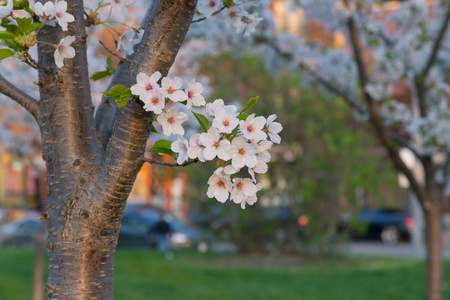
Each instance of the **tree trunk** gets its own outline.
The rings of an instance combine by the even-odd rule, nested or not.
[[[32,300],[41,300],[43,295],[43,282],[44,284],[43,278],[44,258],[45,236],[45,225],[46,225],[43,221],[40,226],[37,238],[35,249],[35,261],[34,265],[33,284],[33,291]]]
[[[106,247],[97,247],[95,243],[91,244],[87,241],[94,239],[85,236],[86,242],[81,243],[75,242],[64,241],[50,247],[49,252],[49,276],[46,289],[48,299],[76,299],[80,300],[89,299],[113,299],[113,284],[115,243],[112,243]]]
[[[426,264],[426,300],[442,300],[442,269],[441,246],[441,238],[440,221],[439,206],[435,204],[432,204],[425,209],[424,213],[426,225]]]
[[[38,40],[56,45],[64,36],[71,35],[77,37],[73,44],[76,54],[74,58],[65,60],[65,67],[57,68],[54,62],[54,48],[44,43],[38,44],[39,63],[47,69],[39,71],[40,95],[36,117],[40,126],[43,149],[43,157],[47,165],[46,183],[49,193],[46,215],[48,238],[47,246],[49,261],[49,269],[46,290],[48,299],[72,300],[97,299],[113,299],[113,284],[114,256],[122,217],[126,201],[143,162],[142,158],[149,135],[154,114],[143,109],[141,101],[131,96],[125,107],[118,112],[113,101],[103,98],[100,113],[94,117],[89,84],[86,49],[86,32],[83,17],[83,0],[67,0],[69,13],[74,15],[75,21],[69,24],[69,32],[62,32],[59,27],[43,26],[38,35]],[[151,74],[157,71],[166,76],[185,37],[196,8],[196,1],[174,0],[154,0],[143,22],[144,34],[140,43],[134,47],[135,54],[129,58],[130,63],[122,63],[113,79],[114,84],[122,84],[128,88],[135,83],[137,74],[141,72]]]

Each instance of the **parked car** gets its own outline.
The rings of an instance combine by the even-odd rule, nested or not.
[[[338,230],[341,232],[348,232],[352,238],[361,239],[381,239],[382,242],[386,244],[396,244],[401,240],[409,240],[414,226],[414,219],[409,216],[403,211],[399,209],[389,209],[385,208],[372,210],[367,209],[363,210],[353,218],[348,218],[338,223]]]
[[[153,229],[162,214],[165,221],[169,224],[172,231],[169,235],[169,243],[172,248],[200,248],[204,249],[208,239],[198,229],[187,223],[180,220],[170,213],[158,208],[145,206],[130,206],[125,211],[122,220],[121,228],[120,228],[118,245],[125,247],[147,247],[156,248],[158,245],[158,240]]]
[[[4,224],[0,226],[0,245],[3,246],[28,247],[35,246],[37,238],[42,221],[37,218],[32,219],[24,219],[9,223]]]

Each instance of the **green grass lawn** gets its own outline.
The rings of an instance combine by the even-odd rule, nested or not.
[[[161,253],[139,250],[124,250],[120,249],[116,255],[115,300],[244,300],[266,300],[271,299],[290,300],[406,300],[423,299],[424,289],[424,267],[421,261],[404,259],[366,258],[352,259],[348,258],[316,259],[301,257],[231,256],[205,255],[186,252],[175,253],[173,260],[166,260]],[[31,296],[31,280],[33,264],[33,252],[29,250],[0,249],[0,299],[15,300],[29,300]],[[445,286],[444,299],[450,299],[450,286]],[[450,273],[450,261],[445,261],[445,274]]]

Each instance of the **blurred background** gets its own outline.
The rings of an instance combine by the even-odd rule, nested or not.
[[[302,76],[301,71],[268,71],[266,61],[259,55],[243,55],[221,54],[201,59],[198,73],[204,75],[212,89],[209,99],[230,99],[238,103],[259,95],[261,100],[252,108],[255,113],[267,116],[275,113],[283,127],[281,144],[271,149],[272,160],[267,173],[259,176],[259,180],[265,187],[259,194],[258,203],[243,210],[232,203],[222,204],[206,197],[207,182],[215,163],[196,164],[180,169],[145,164],[138,176],[123,217],[116,261],[116,299],[278,299],[422,299],[424,292],[424,221],[417,203],[407,186],[392,165],[384,148],[376,141],[372,128],[354,117],[343,99],[332,99],[314,86],[307,88],[299,86]],[[40,216],[46,203],[45,166],[39,148],[39,134],[28,117],[20,108],[9,105],[0,109],[0,294],[2,299],[30,299],[33,289],[33,281],[40,286],[45,279],[46,261],[36,263],[42,255],[45,232]],[[288,9],[287,1],[270,1],[276,28],[311,40],[318,40],[332,48],[342,48],[346,37],[338,32],[330,33],[317,21],[305,20],[303,11]],[[450,271],[450,198],[445,197],[442,214],[444,270]],[[394,90],[398,98],[410,101],[409,91],[399,86]],[[158,227],[163,221],[169,226],[162,241]],[[450,299],[450,288],[444,280],[444,299]],[[163,161],[172,161],[171,156],[161,155]]]

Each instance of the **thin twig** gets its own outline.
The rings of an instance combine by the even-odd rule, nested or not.
[[[169,163],[154,159],[146,158],[144,156],[143,161],[152,164],[157,164],[172,167],[183,167],[192,164],[196,163],[199,161],[198,158],[182,163],[184,164],[173,163]]]
[[[22,106],[37,120],[38,118],[38,101],[31,97],[11,83],[2,76],[0,74],[0,93],[5,95],[9,97],[16,102]]]
[[[108,48],[103,42],[99,40],[99,43],[112,55],[130,64],[131,64],[131,61],[129,59],[125,58]]]
[[[314,71],[304,63],[299,63],[299,67],[310,75],[316,80],[323,86],[331,92],[342,98],[354,110],[361,115],[365,115],[365,112],[363,108],[359,106],[356,102],[352,101],[347,94],[332,83],[324,78]],[[258,41],[263,43],[275,50],[278,54],[287,59],[291,59],[292,55],[281,50],[276,44],[265,37],[258,37]]]
[[[426,117],[428,113],[428,108],[426,96],[427,92],[426,79],[432,67],[436,61],[438,52],[442,45],[448,26],[450,19],[450,7],[449,5],[446,15],[433,46],[433,48],[424,68],[421,73],[416,75],[414,79],[419,104],[420,114],[422,117]]]
[[[47,73],[51,72],[50,69],[47,68],[40,64],[32,58],[28,51],[26,51],[25,50],[24,55],[27,60],[28,61],[25,61],[27,64],[36,69],[41,69],[45,71]]]
[[[211,16],[212,16],[216,15],[222,11],[226,8],[228,7],[224,6],[222,7],[218,10],[214,12]],[[191,23],[201,22],[202,21],[207,19],[209,17],[202,17],[202,18],[195,20],[194,19]]]
[[[423,81],[427,76],[437,57],[438,50],[439,50],[442,44],[450,21],[450,6],[449,4],[448,9],[446,15],[441,27],[437,38],[433,46],[432,52],[421,74],[420,73]]]

